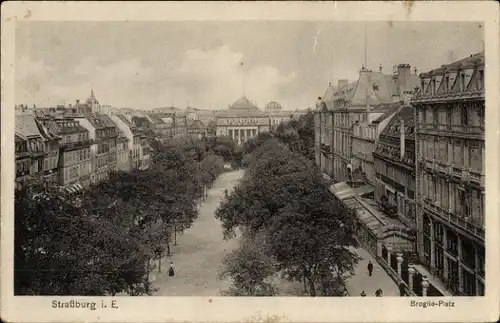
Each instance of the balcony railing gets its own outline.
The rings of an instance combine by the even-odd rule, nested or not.
[[[70,149],[87,146],[91,145],[93,142],[92,138],[87,140],[83,140],[74,142],[64,143],[60,143],[59,145],[63,150]]]
[[[332,152],[331,147],[330,145],[325,145],[323,142],[320,146],[321,151],[325,153],[330,153]]]
[[[484,239],[485,235],[484,228],[479,227],[470,222],[466,220],[462,217],[452,213],[444,210],[431,201],[429,198],[425,197],[423,198],[424,204],[424,208],[432,212],[448,222],[453,224],[461,228],[467,232],[474,234]]]

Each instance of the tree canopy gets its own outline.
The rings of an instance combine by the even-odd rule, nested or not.
[[[150,260],[159,258],[168,249],[173,230],[183,230],[191,226],[198,216],[197,204],[204,195],[205,190],[224,170],[222,157],[203,140],[185,139],[165,142],[155,141],[149,170],[111,173],[109,179],[94,185],[78,196],[74,196],[39,179],[35,179],[15,193],[15,294],[20,295],[111,295],[124,292],[133,295],[151,294],[152,290],[147,277],[150,270]]]
[[[269,134],[258,136],[244,147],[245,155],[244,164],[247,168],[244,178],[227,199],[222,202],[216,213],[216,217],[222,221],[225,239],[234,238],[236,227],[244,232],[246,238],[253,239],[253,245],[260,245],[273,264],[273,270],[292,280],[301,280],[307,283],[310,295],[344,295],[344,282],[351,273],[358,257],[349,250],[349,246],[356,244],[353,219],[347,214],[334,208],[333,198],[325,181],[309,157],[301,154],[302,149],[294,144],[302,140],[298,132],[292,128],[278,134]],[[256,256],[245,249],[236,251],[231,263],[225,262],[226,269],[232,273],[238,268],[246,272],[245,257],[251,259]],[[248,284],[261,284],[263,277],[245,282],[234,282],[231,293],[235,294],[235,289],[246,295],[252,291]],[[300,119],[293,127],[300,129]],[[265,249],[262,245],[265,240]],[[267,271],[265,277],[270,275]]]

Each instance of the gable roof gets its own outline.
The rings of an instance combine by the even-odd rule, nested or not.
[[[414,120],[414,109],[411,105],[406,105],[391,119],[389,123],[382,132],[380,139],[380,142],[384,142],[384,136],[399,137],[400,135],[400,131],[399,127],[402,119],[404,121],[405,133],[407,139],[415,139],[415,131],[410,128],[415,127]]]
[[[199,120],[188,120],[188,125],[186,125],[190,128],[205,128],[207,127],[204,123]]]
[[[347,100],[350,106],[365,106],[367,105],[374,106],[386,103],[391,103],[392,101],[393,88],[395,84],[392,79],[392,76],[386,75],[380,72],[364,71],[362,70],[355,89]]]
[[[19,134],[25,137],[42,137],[42,134],[33,115],[29,114],[24,114],[20,115],[16,115],[15,118],[15,131]]]

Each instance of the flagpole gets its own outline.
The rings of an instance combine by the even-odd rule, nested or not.
[[[245,71],[244,73],[243,67],[244,63],[242,62],[241,61],[240,65],[242,72],[242,82],[241,87],[242,85],[242,95],[245,96]]]

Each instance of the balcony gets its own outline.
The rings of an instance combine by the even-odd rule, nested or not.
[[[321,143],[320,146],[321,153],[322,152],[326,154],[331,154],[332,152],[331,147],[330,145],[326,145],[323,143]]]
[[[450,223],[451,223],[467,232],[475,235],[483,240],[485,236],[484,228],[479,227],[475,225],[468,220],[466,218],[448,211],[446,211],[439,207],[437,202],[433,202],[429,198],[424,196],[423,198],[424,204],[423,202],[424,209],[431,212],[432,214],[436,215]]]
[[[74,142],[64,143],[60,143],[59,146],[62,150],[69,150],[84,147],[89,146],[93,144],[93,140],[91,139],[87,139],[89,140],[83,140]]]
[[[480,173],[475,171],[470,170],[469,173],[468,177],[470,181],[475,183],[477,184],[481,187],[485,187],[485,177],[484,173]]]
[[[484,136],[485,131],[484,127],[478,126],[458,125],[451,125],[450,128],[451,131],[456,133],[471,134],[475,134]]]

